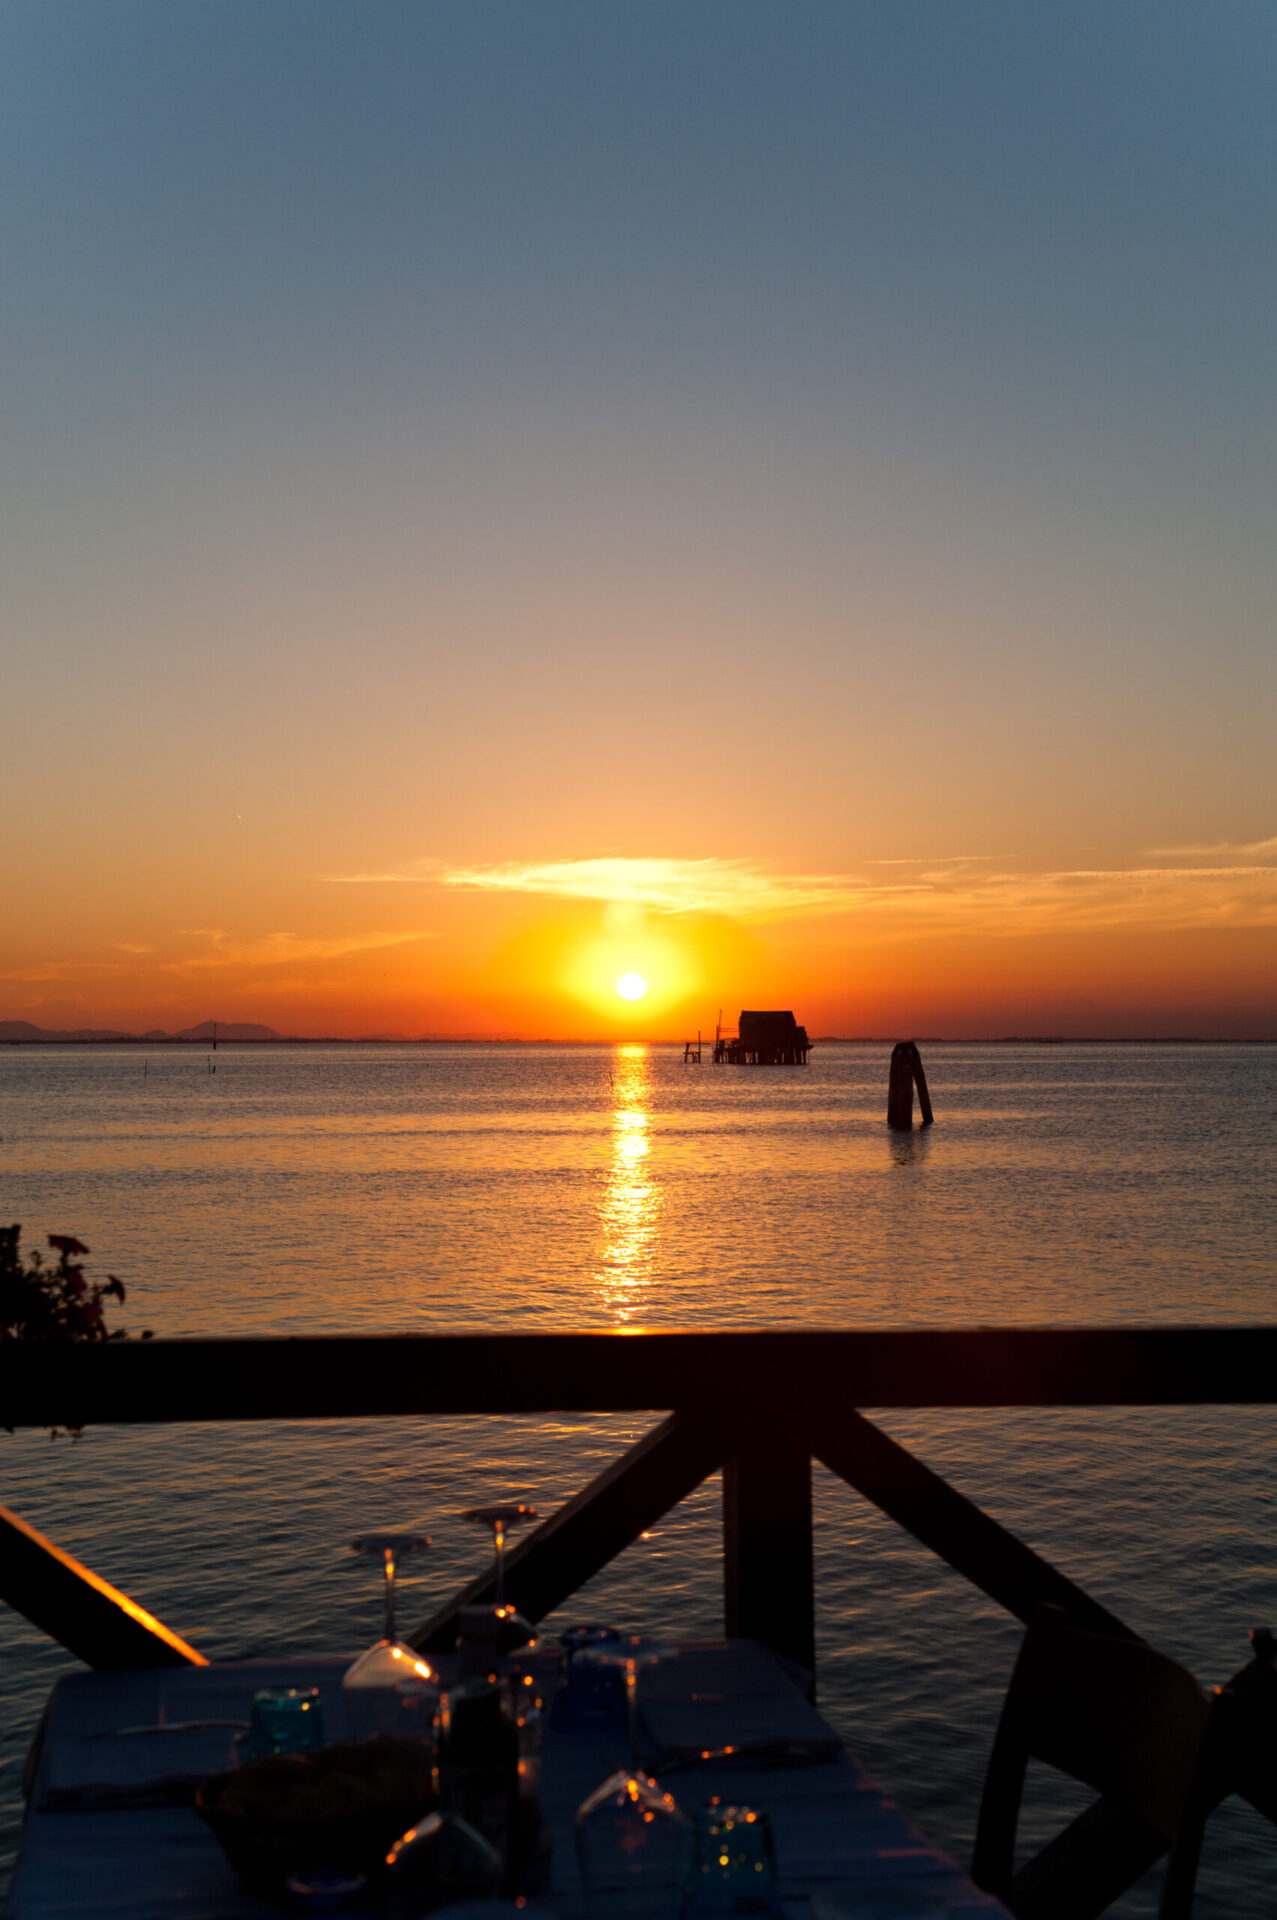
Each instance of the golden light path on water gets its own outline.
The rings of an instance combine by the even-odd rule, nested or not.
[[[599,1207],[600,1236],[595,1282],[601,1304],[618,1325],[639,1319],[651,1295],[663,1198],[652,1174],[650,1121],[651,1077],[646,1046],[636,1044],[619,1047],[613,1076],[611,1154],[605,1189]]]

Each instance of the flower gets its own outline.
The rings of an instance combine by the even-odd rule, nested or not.
[[[47,1237],[49,1247],[68,1256],[87,1255],[91,1250],[75,1236],[50,1234]]]

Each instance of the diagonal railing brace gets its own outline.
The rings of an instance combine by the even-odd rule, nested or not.
[[[614,1461],[583,1490],[507,1553],[505,1568],[505,1598],[536,1624],[722,1465],[730,1441],[721,1424],[707,1417],[674,1413]],[[472,1580],[410,1636],[411,1643],[421,1651],[448,1651],[456,1642],[460,1611],[464,1606],[493,1603],[495,1592],[491,1573]]]
[[[206,1658],[114,1586],[92,1572],[6,1508],[0,1507],[0,1598],[93,1668],[148,1668],[207,1664]]]
[[[1005,1608],[1027,1623],[1037,1605],[1048,1602],[1062,1608],[1077,1625],[1089,1631],[1138,1639],[1124,1623],[859,1413],[849,1410],[815,1423],[814,1451],[827,1467]]]

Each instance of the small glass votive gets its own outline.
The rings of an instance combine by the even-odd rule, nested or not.
[[[319,1750],[324,1746],[324,1729],[319,1688],[263,1688],[253,1695],[250,1723],[245,1744],[246,1757],[251,1759]]]
[[[552,1699],[550,1715],[552,1726],[565,1729],[602,1728],[624,1725],[626,1714],[625,1676],[622,1664],[609,1664],[590,1658],[592,1648],[607,1649],[620,1642],[617,1632],[604,1628],[584,1628],[560,1637],[565,1655],[565,1669]]]
[[[569,1666],[580,1651],[591,1646],[618,1642],[620,1638],[619,1630],[600,1623],[590,1623],[576,1626],[559,1635],[559,1645]]]
[[[686,1911],[693,1915],[764,1914],[776,1909],[776,1863],[771,1823],[768,1813],[742,1806],[724,1806],[713,1803],[697,1810],[693,1818],[692,1851],[686,1887]]]

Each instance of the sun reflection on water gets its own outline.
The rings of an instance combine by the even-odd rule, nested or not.
[[[611,1155],[606,1184],[599,1208],[600,1246],[594,1280],[600,1301],[619,1325],[639,1318],[652,1288],[662,1195],[652,1176],[650,1122],[651,1073],[646,1046],[635,1044],[618,1048],[611,1084],[612,1122]]]

